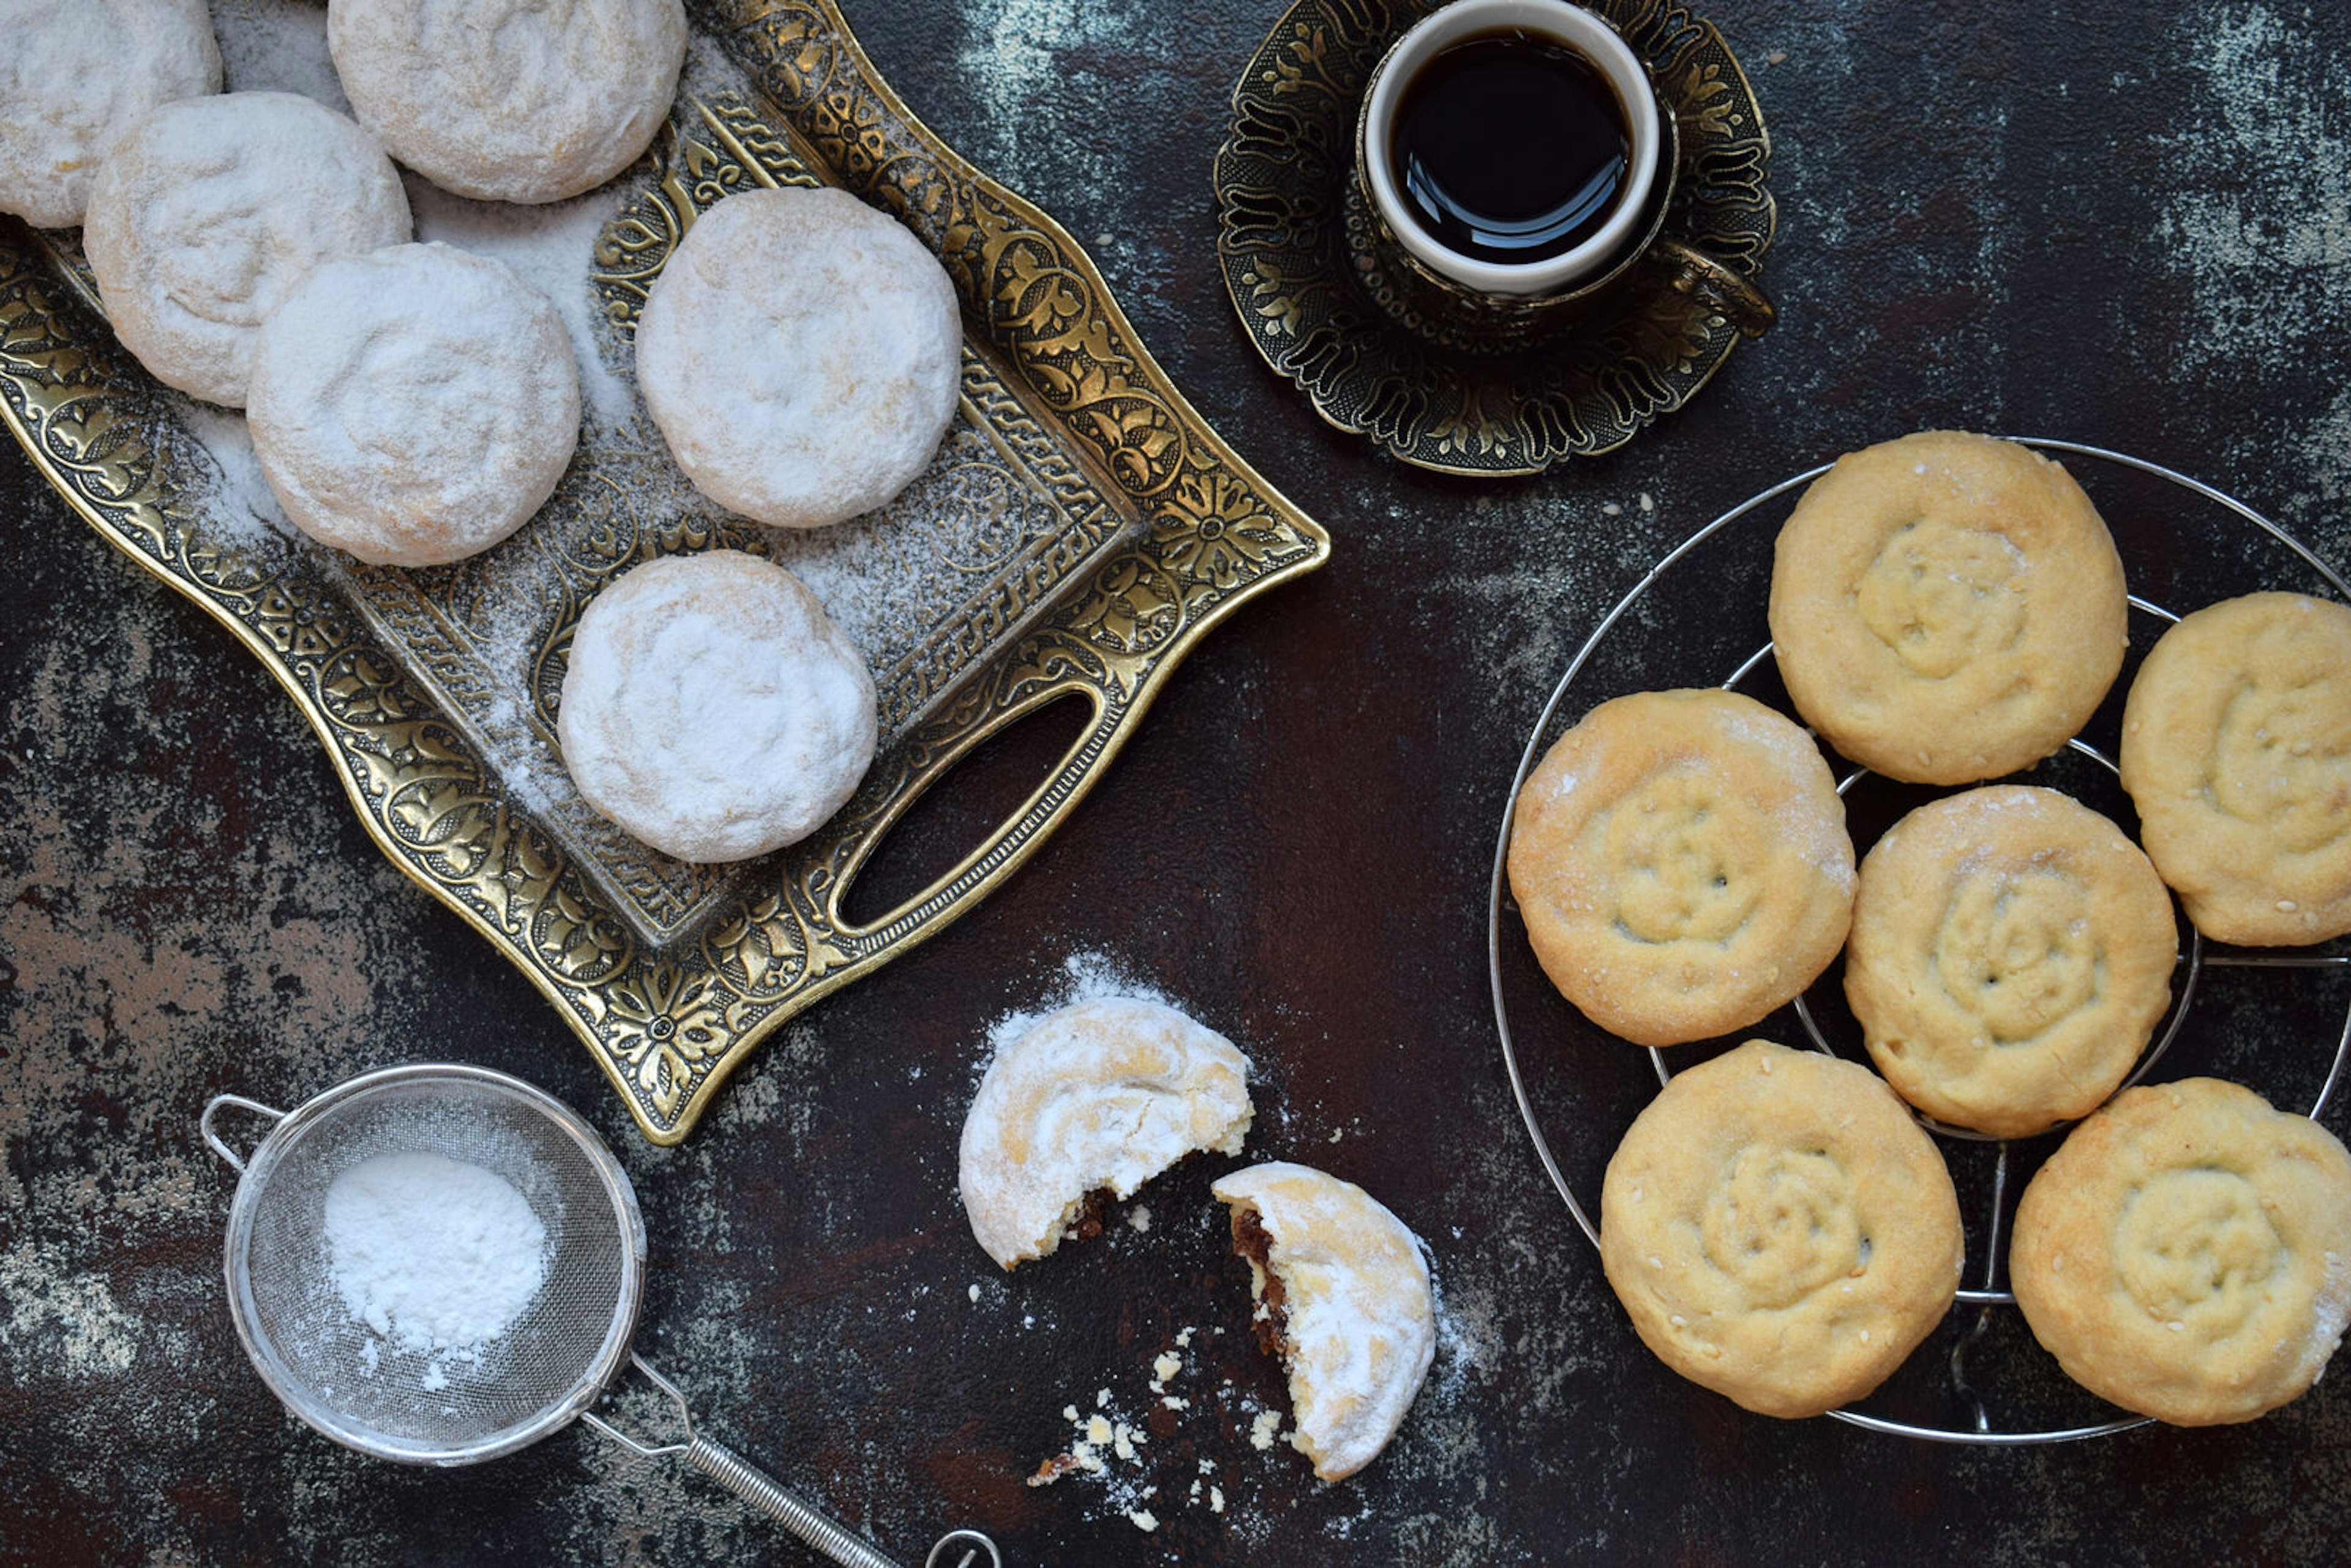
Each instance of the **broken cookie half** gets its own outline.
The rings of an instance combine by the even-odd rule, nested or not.
[[[1104,998],[1073,1004],[1047,1015],[1001,1051],[987,1068],[964,1125],[959,1159],[959,1187],[976,1239],[1006,1269],[1052,1252],[1067,1234],[1098,1231],[1102,1194],[1124,1200],[1157,1174],[1196,1150],[1238,1155],[1254,1112],[1246,1086],[1248,1061],[1230,1041],[1165,1004],[1141,998]]]
[[[1421,1242],[1394,1214],[1355,1185],[1304,1166],[1277,1161],[1247,1167],[1216,1181],[1212,1193],[1229,1207],[1235,1249],[1251,1264],[1259,1343],[1286,1364],[1295,1427],[1290,1442],[1311,1458],[1317,1477],[1332,1481],[1354,1473],[1377,1455],[1396,1430],[1432,1364],[1435,1301]]]

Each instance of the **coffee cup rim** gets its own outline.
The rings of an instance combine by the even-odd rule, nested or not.
[[[1616,30],[1595,13],[1564,0],[1454,0],[1403,33],[1374,68],[1358,135],[1357,155],[1374,206],[1404,247],[1431,270],[1481,293],[1535,297],[1569,287],[1608,261],[1626,244],[1642,220],[1658,170],[1662,137],[1658,106],[1645,67]],[[1421,223],[1397,189],[1385,151],[1402,84],[1430,57],[1467,37],[1519,27],[1573,47],[1601,68],[1625,109],[1631,139],[1629,182],[1608,222],[1592,236],[1568,252],[1533,263],[1505,264],[1482,261],[1444,246]]]

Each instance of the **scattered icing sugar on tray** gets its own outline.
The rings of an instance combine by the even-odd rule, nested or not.
[[[632,378],[633,349],[594,283],[599,242],[626,221],[650,183],[643,164],[616,182],[569,201],[532,207],[467,201],[406,176],[417,235],[502,261],[557,305],[582,373],[581,452],[547,507],[514,537],[469,561],[413,573],[368,568],[292,531],[259,474],[241,417],[170,394],[158,401],[180,433],[193,437],[200,534],[252,576],[298,570],[332,585],[459,726],[515,801],[554,835],[643,939],[657,945],[688,937],[723,904],[741,868],[689,867],[639,844],[589,808],[572,787],[553,736],[568,623],[621,563],[723,543],[766,555],[799,574],[864,655],[880,690],[881,744],[885,750],[940,706],[1094,559],[1133,528],[984,359],[967,352],[963,404],[932,465],[894,502],[859,519],[816,530],[767,529],[721,509],[691,488],[645,412]],[[261,0],[222,0],[214,14],[230,90],[289,90],[345,108],[326,46],[323,8]],[[697,104],[758,101],[748,74],[710,38],[692,37],[672,130],[686,136],[704,130]]]
[[[547,1272],[547,1238],[544,1225],[523,1195],[496,1173],[435,1153],[412,1152],[374,1155],[338,1174],[325,1196],[323,1238],[331,1281],[350,1315],[392,1349],[434,1355],[421,1375],[428,1391],[445,1386],[449,1356],[478,1361],[484,1349],[503,1336],[538,1295]],[[371,1373],[381,1352],[371,1343],[361,1357]]]

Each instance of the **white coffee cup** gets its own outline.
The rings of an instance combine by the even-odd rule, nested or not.
[[[1400,245],[1426,268],[1478,294],[1508,297],[1547,296],[1567,291],[1613,269],[1656,214],[1650,199],[1660,168],[1663,140],[1657,99],[1643,64],[1613,26],[1594,14],[1563,0],[1456,0],[1405,31],[1374,69],[1358,129],[1359,167],[1373,207]],[[1465,39],[1516,31],[1557,43],[1587,59],[1612,87],[1625,114],[1629,144],[1626,177],[1613,211],[1599,230],[1567,252],[1536,261],[1509,265],[1467,256],[1438,242],[1398,188],[1390,153],[1397,109],[1405,89],[1435,56]]]

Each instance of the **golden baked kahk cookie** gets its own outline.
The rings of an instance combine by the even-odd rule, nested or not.
[[[2254,1092],[2214,1078],[2129,1089],[2075,1129],[2028,1185],[2016,1214],[2010,1261],[2012,1289],[2033,1334],[2077,1383],[2124,1408],[2181,1426],[2246,1421],[2300,1396],[2319,1377],[2351,1318],[2351,1155],[2331,1133],[2303,1117],[2275,1111]]]
[[[1955,1297],[1963,1256],[1955,1190],[1938,1151],[1891,1091],[1864,1066],[1755,1040],[1673,1078],[1635,1121],[1608,1166],[1602,1192],[1600,1248],[1606,1275],[1644,1343],[1676,1372],[1761,1414],[1791,1418],[1820,1414],[1867,1395],[1893,1372],[1945,1314]]]
[[[2105,817],[2052,789],[1988,786],[1940,800],[1910,812],[1882,836],[1862,862],[1843,983],[1876,1067],[1906,1101],[1942,1121],[2003,1137],[2023,1136],[2095,1110],[2127,1074],[2167,1009],[2178,936],[2168,894],[2145,855]]]
[[[2127,601],[2121,562],[2106,528],[2086,496],[2059,465],[2015,443],[1959,432],[1925,432],[1845,455],[1807,490],[1777,538],[1768,616],[1778,664],[1796,709],[1840,754],[1893,779],[1935,784],[1970,783],[2013,772],[2057,750],[2088,718],[2118,674],[2126,644]]]
[[[2136,677],[2126,705],[2120,762],[2122,780],[2138,810],[2146,852],[2204,935],[2234,944],[2310,945],[2351,931],[2351,607],[2293,593],[2262,592],[2218,603],[2187,615],[2160,637]]]
[[[1711,1038],[1754,1023],[1802,991],[1834,956],[1846,936],[1855,880],[1853,850],[1834,782],[1818,748],[1798,726],[1751,698],[1720,690],[1641,693],[1600,704],[1554,745],[1530,777],[1516,803],[1506,867],[1534,951],[1554,985],[1596,1024],[1638,1044],[1658,1046]]]

